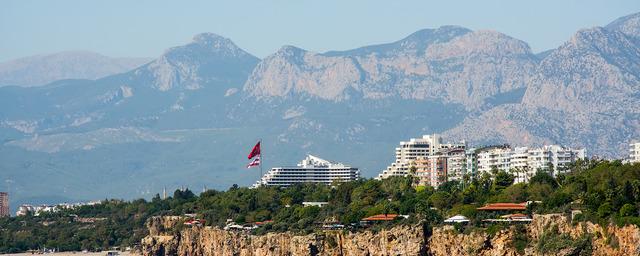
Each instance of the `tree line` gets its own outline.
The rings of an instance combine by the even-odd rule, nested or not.
[[[469,180],[445,182],[436,189],[428,186],[416,186],[412,177],[395,177],[383,180],[365,179],[347,183],[336,183],[331,186],[312,184],[298,185],[286,188],[262,187],[256,189],[234,186],[225,191],[209,190],[198,195],[189,190],[176,190],[171,197],[162,200],[158,194],[148,201],[141,199],[131,201],[117,200],[105,200],[100,204],[42,214],[0,219],[0,253],[11,253],[48,248],[54,248],[61,251],[102,250],[118,247],[135,247],[148,232],[145,223],[150,216],[195,214],[209,225],[223,227],[229,218],[239,224],[270,220],[274,221],[252,231],[257,234],[269,232],[283,232],[310,233],[321,223],[341,223],[347,226],[358,223],[362,218],[373,215],[391,213],[409,215],[408,219],[382,225],[395,225],[405,223],[424,223],[428,225],[441,225],[443,219],[456,214],[461,214],[471,219],[471,225],[480,226],[483,218],[492,217],[490,213],[479,212],[475,209],[490,202],[513,202],[538,201],[528,207],[527,213],[567,213],[573,210],[582,210],[576,219],[601,223],[613,222],[619,225],[640,225],[640,164],[624,164],[619,161],[588,160],[577,162],[569,167],[569,172],[554,177],[544,170],[540,171],[526,183],[513,184],[514,177],[512,173],[500,171],[490,174],[486,173]],[[306,201],[320,201],[330,203],[322,207],[301,205]],[[97,218],[94,222],[78,221],[79,218]]]

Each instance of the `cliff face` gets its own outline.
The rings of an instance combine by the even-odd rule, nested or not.
[[[571,246],[551,254],[538,251],[538,242],[545,232],[556,226],[560,234],[567,234],[573,239],[578,239],[586,234],[592,235],[591,246],[592,255],[622,256],[631,255],[640,255],[640,227],[629,225],[621,228],[611,225],[605,227],[589,222],[580,222],[574,225],[563,215],[557,214],[550,214],[546,215],[534,215],[532,223],[526,226],[526,236],[529,241],[523,253],[519,253],[514,247],[513,242],[517,232],[514,227],[500,231],[492,236],[482,232],[472,232],[468,234],[460,234],[454,230],[452,226],[439,227],[433,230],[433,234],[429,239],[428,252],[434,255],[459,256],[466,255],[506,256],[517,255],[580,255],[576,248]]]
[[[149,255],[250,255],[387,255],[424,255],[425,241],[421,227],[397,227],[375,233],[371,231],[367,231],[359,233],[343,233],[339,231],[330,231],[322,234],[296,235],[288,232],[284,233],[272,233],[258,236],[249,234],[244,232],[228,231],[213,227],[195,227],[185,229],[178,234],[173,235],[164,231],[172,222],[174,217],[156,218],[149,219],[147,225],[150,230],[150,235],[142,240],[142,255]]]
[[[526,235],[528,242],[522,254],[517,251],[513,243],[517,232],[514,226],[491,235],[479,230],[465,234],[455,231],[453,227],[447,226],[434,228],[431,237],[425,237],[422,226],[400,226],[377,232],[367,231],[355,233],[336,231],[329,231],[321,234],[299,235],[291,233],[273,233],[257,236],[242,232],[226,231],[211,227],[199,227],[187,228],[176,234],[168,232],[176,222],[176,217],[153,218],[149,220],[150,235],[142,240],[142,255],[444,255],[448,256],[467,255],[545,255],[538,251],[537,244],[545,232],[555,226],[560,234],[566,234],[577,240],[585,234],[592,235],[591,250],[594,255],[620,256],[625,255],[640,255],[640,229],[636,226],[626,226],[622,228],[611,226],[604,228],[596,224],[585,222],[572,225],[563,215],[536,215],[533,222],[526,226]],[[568,247],[552,255],[576,255],[576,248]]]

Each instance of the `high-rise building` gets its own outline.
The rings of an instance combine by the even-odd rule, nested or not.
[[[529,166],[529,151],[528,147],[517,147],[513,149],[510,161],[510,169],[511,173],[515,176],[515,183],[526,182],[528,181],[528,178],[532,177],[534,174]]]
[[[425,135],[421,138],[413,138],[408,141],[402,141],[399,146],[395,150],[395,161],[378,175],[377,179],[382,179],[394,176],[405,176],[409,174],[409,169],[413,161],[417,160],[419,158],[426,158],[443,149],[456,148],[465,148],[465,141],[456,144],[450,143],[443,143],[441,137],[436,134],[431,135]]]
[[[447,180],[464,180],[465,175],[470,176],[467,178],[471,178],[471,175],[467,175],[466,151],[461,148],[456,148],[447,150],[443,153],[447,156]]]
[[[436,154],[426,157],[422,157],[412,161],[412,167],[414,166],[416,171],[415,176],[417,179],[417,185],[428,185],[436,188],[442,183],[447,181],[447,172],[448,168],[447,163],[448,156],[441,154]]]
[[[471,179],[475,179],[477,176],[478,164],[477,166],[478,161],[477,154],[477,149],[475,148],[470,148],[465,151],[465,167],[464,174],[469,176]]]
[[[630,162],[633,163],[640,163],[640,142],[635,142],[630,144]]]
[[[9,196],[7,192],[0,192],[0,217],[8,217],[10,216],[9,207]]]
[[[285,187],[300,183],[317,183],[329,185],[334,182],[345,182],[354,181],[359,178],[359,169],[354,167],[340,163],[331,162],[311,155],[309,155],[295,167],[277,167],[273,168],[263,175],[263,177],[254,184],[254,187],[263,186],[280,186]]]

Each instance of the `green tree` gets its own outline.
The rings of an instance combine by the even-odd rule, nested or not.
[[[629,217],[636,216],[638,215],[638,211],[636,207],[636,206],[633,205],[628,203],[626,204],[625,204],[621,207],[619,212],[620,216],[625,217]]]
[[[513,184],[515,177],[511,174],[507,172],[503,171],[498,171],[495,176],[492,187],[494,191],[500,191]]]

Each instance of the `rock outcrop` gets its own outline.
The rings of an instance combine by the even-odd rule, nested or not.
[[[297,235],[289,232],[281,233],[269,233],[265,235],[254,235],[241,231],[227,231],[214,227],[199,227],[187,228],[176,234],[165,232],[170,229],[167,225],[173,222],[175,216],[162,218],[154,217],[147,222],[151,234],[142,240],[142,255],[299,255],[423,255],[425,251],[425,240],[422,227],[416,226],[410,227],[400,226],[378,232],[368,231],[356,233],[337,231],[330,231],[305,235]]]
[[[568,235],[573,239],[578,239],[587,234],[591,235],[589,250],[595,255],[619,256],[628,255],[640,255],[640,228],[632,225],[621,227],[610,225],[606,227],[588,222],[571,223],[564,215],[557,214],[535,215],[532,223],[526,226],[524,233],[528,241],[524,250],[518,251],[513,244],[518,231],[514,225],[491,235],[480,229],[465,233],[459,233],[452,225],[433,228],[431,235],[427,237],[423,225],[399,226],[375,232],[371,230],[360,232],[326,231],[303,235],[288,232],[282,233],[270,233],[263,235],[254,235],[240,231],[227,231],[214,227],[190,227],[178,232],[170,225],[178,224],[179,217],[153,217],[147,223],[151,234],[142,240],[142,255],[361,255],[441,255],[446,256],[479,255],[493,256],[498,255],[545,255],[537,251],[538,242],[546,231],[555,226],[559,233]],[[570,246],[554,253],[556,255],[574,255],[577,249]]]
[[[517,232],[514,226],[500,231],[492,236],[480,231],[463,234],[456,232],[452,226],[447,226],[435,228],[428,244],[428,252],[433,255],[461,256],[466,255],[506,256],[525,255],[546,255],[536,250],[541,236],[555,226],[561,234],[567,234],[573,239],[578,239],[587,234],[592,236],[590,249],[593,255],[621,256],[632,255],[640,255],[640,227],[629,225],[621,228],[613,225],[605,227],[589,222],[579,222],[573,225],[566,216],[559,214],[549,214],[547,215],[534,215],[532,223],[526,226],[527,246],[522,253],[517,251],[513,244],[514,238]],[[570,246],[552,255],[576,255],[576,249]]]

